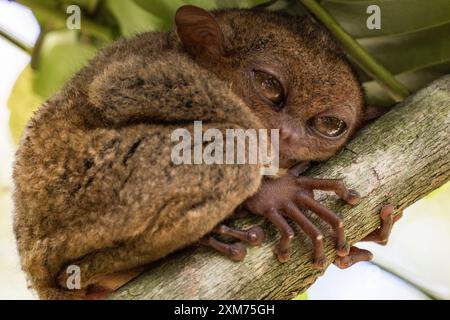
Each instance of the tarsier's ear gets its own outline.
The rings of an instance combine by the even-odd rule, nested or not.
[[[215,56],[225,56],[224,42],[224,38],[221,30],[215,18],[208,12],[203,9],[189,5],[181,6],[176,13],[175,20],[178,35],[186,50],[195,57],[205,53]]]
[[[385,107],[367,106],[365,109],[363,117],[363,122],[368,122],[372,120],[376,119],[386,113],[391,109],[387,107]]]

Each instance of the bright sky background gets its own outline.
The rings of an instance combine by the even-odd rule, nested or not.
[[[422,201],[409,211],[406,218],[397,225],[389,247],[375,248],[377,260],[385,266],[399,270],[410,279],[415,278],[415,282],[442,297],[450,298],[450,250],[448,245],[450,241],[449,200],[450,188],[445,192],[435,196],[433,200]],[[426,296],[398,278],[369,263],[362,263],[344,271],[331,267],[308,292],[309,299],[424,299]],[[11,191],[11,166],[14,150],[8,127],[9,115],[6,103],[12,87],[17,77],[30,60],[29,56],[0,38],[0,190],[6,186]],[[0,194],[0,299],[27,299],[33,297],[26,288],[24,277],[20,270],[12,229],[12,205],[10,192]],[[0,26],[11,31],[19,38],[32,45],[39,34],[39,28],[32,14],[21,6],[11,2],[0,0]],[[434,243],[442,243],[445,247],[437,247]]]

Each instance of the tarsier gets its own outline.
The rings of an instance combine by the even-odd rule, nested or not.
[[[14,169],[15,189],[15,230],[22,267],[40,298],[91,298],[103,296],[137,273],[140,268],[181,248],[200,241],[237,261],[245,257],[247,245],[258,245],[263,241],[264,231],[258,226],[245,230],[236,230],[220,224],[239,207],[267,218],[282,235],[275,252],[281,263],[289,260],[289,245],[295,233],[286,219],[294,221],[313,242],[313,264],[320,269],[325,263],[321,232],[303,213],[309,209],[331,225],[336,237],[337,266],[344,267],[372,257],[369,251],[347,246],[343,222],[337,215],[314,200],[313,189],[332,191],[352,206],[359,201],[358,193],[346,188],[342,181],[307,178],[288,173],[276,178],[262,177],[258,165],[174,165],[170,160],[172,146],[171,133],[181,127],[192,130],[194,120],[203,120],[203,129],[256,128],[280,129],[280,164],[284,168],[329,158],[343,146],[366,121],[377,116],[377,109],[365,107],[363,89],[343,52],[324,29],[311,19],[255,10],[230,10],[210,12],[191,6],[184,6],[177,11],[174,30],[168,33],[147,33],[117,42],[105,49],[41,107],[28,124],[18,150]],[[381,243],[386,241],[393,222],[391,205],[382,209],[381,227],[367,238]],[[77,290],[68,290],[66,268],[71,265],[80,267],[81,287]],[[239,240],[233,243],[222,242],[213,235],[219,234]]]

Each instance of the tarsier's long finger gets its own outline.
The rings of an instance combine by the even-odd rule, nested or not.
[[[379,228],[361,240],[364,241],[368,241],[375,242],[379,244],[383,245],[387,244],[393,225],[397,221],[401,218],[401,214],[394,217],[392,215],[394,211],[394,206],[390,204],[384,206],[381,210],[380,214],[381,224]]]
[[[355,190],[349,189],[348,190],[342,180],[334,179],[318,179],[307,177],[299,177],[299,183],[304,187],[310,190],[314,190],[331,191],[335,192],[341,199],[352,205],[355,205],[359,203],[361,199],[359,194]]]
[[[280,233],[281,234],[281,238],[276,248],[277,252],[276,252],[278,260],[282,263],[288,261],[290,257],[289,248],[290,243],[294,236],[294,232],[285,219],[277,210],[272,210],[266,214],[266,216],[272,224],[273,223]]]
[[[336,235],[336,248],[338,256],[344,256],[348,255],[349,251],[349,247],[346,240],[343,221],[333,212],[327,208],[322,205],[318,202],[307,195],[302,193],[298,193],[296,198],[297,202],[296,202],[299,207],[303,207],[310,210],[318,215],[322,219],[331,225]]]
[[[207,236],[200,240],[200,244],[210,247],[218,251],[223,254],[229,258],[233,261],[238,262],[243,260],[247,253],[246,248],[244,244],[240,242],[230,244],[222,242],[218,240],[211,236]]]
[[[324,253],[323,244],[323,236],[319,229],[306,217],[303,214],[293,203],[288,203],[284,209],[284,211],[289,218],[296,222],[299,226],[307,235],[311,240],[313,244],[314,248],[314,267],[321,269],[324,267],[326,260]]]
[[[238,239],[252,246],[256,246],[260,245],[264,242],[265,236],[264,230],[259,226],[254,226],[247,230],[238,230],[234,229],[222,224],[213,229],[213,232],[219,234],[237,239]]]
[[[370,251],[352,246],[348,255],[343,257],[337,257],[334,262],[335,265],[342,269],[344,269],[348,268],[354,264],[358,262],[364,261],[368,261],[372,260],[373,256],[373,255]]]

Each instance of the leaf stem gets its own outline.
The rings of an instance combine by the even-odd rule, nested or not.
[[[377,61],[354,39],[343,29],[331,15],[314,0],[299,0],[312,14],[326,26],[329,30],[342,44],[347,51],[366,72],[370,75],[381,85],[388,90],[391,96],[398,102],[410,95],[409,91],[402,83],[397,80],[393,74]]]
[[[12,44],[25,52],[30,55],[32,54],[33,48],[28,45],[20,40],[12,34],[0,27],[0,37],[1,37],[6,40]]]
[[[64,13],[57,10],[38,3],[32,0],[16,0],[14,1],[27,7],[37,14],[45,18],[62,25],[65,25],[68,16]],[[109,29],[109,28],[99,24],[92,20],[86,17],[83,17],[81,23],[82,27],[81,31],[105,40],[110,42],[113,38],[113,31]]]

